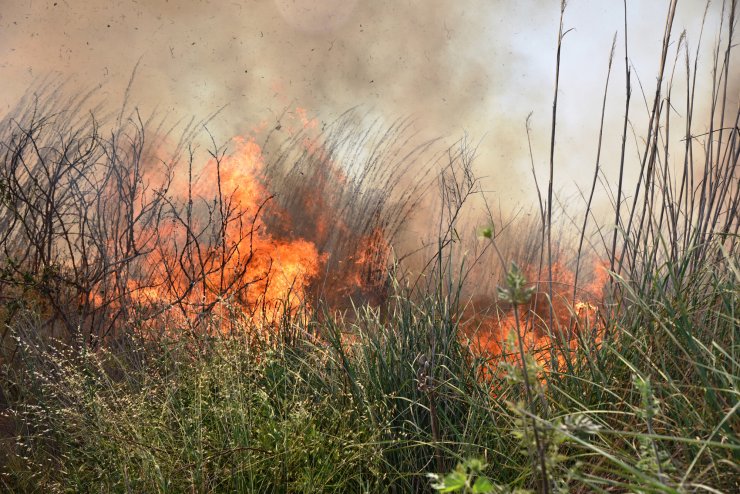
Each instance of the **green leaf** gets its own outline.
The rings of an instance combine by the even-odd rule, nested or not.
[[[491,239],[494,235],[494,230],[493,225],[489,225],[491,226],[487,226],[479,228],[479,232],[478,232],[481,237]]]
[[[476,458],[473,458],[466,461],[466,465],[470,470],[471,472],[478,473],[482,472],[484,470],[486,466],[481,460]]]
[[[453,471],[453,472],[445,476],[441,484],[435,485],[433,487],[440,492],[454,492],[461,489],[465,488],[467,477],[464,472],[457,471]]]
[[[475,494],[488,494],[493,492],[494,487],[491,481],[485,477],[478,477],[473,486],[472,492]]]

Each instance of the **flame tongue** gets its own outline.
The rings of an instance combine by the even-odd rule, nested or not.
[[[246,294],[239,297],[249,307],[265,306],[276,308],[286,306],[295,310],[306,298],[306,289],[319,272],[321,257],[315,245],[311,242],[303,239],[281,240],[274,238],[267,230],[260,218],[261,209],[269,204],[270,197],[259,177],[265,166],[260,146],[253,140],[236,138],[236,152],[219,163],[209,163],[210,176],[202,180],[212,188],[219,183],[219,177],[212,174],[220,173],[222,192],[227,191],[229,203],[240,219],[229,223],[226,229],[226,237],[232,244],[229,249],[236,254],[228,258],[223,270],[232,276],[243,278],[235,281],[237,285],[248,283],[245,289]],[[249,227],[245,229],[245,222],[252,222]]]
[[[528,305],[521,308],[518,322],[512,312],[497,312],[495,304],[479,300],[470,304],[464,329],[471,339],[473,350],[480,355],[496,361],[520,362],[516,348],[510,348],[509,340],[516,339],[519,331],[526,352],[532,354],[545,370],[554,370],[549,350],[555,345],[566,352],[576,350],[580,341],[599,346],[604,332],[603,320],[599,317],[600,303],[608,275],[603,262],[598,262],[594,267],[593,280],[580,290],[577,299],[573,299],[574,274],[562,265],[557,263],[553,265],[553,302],[549,301],[548,288],[543,286]],[[557,351],[557,365],[561,370],[565,364],[563,351]],[[536,279],[536,269],[527,269],[527,279]],[[552,327],[550,327],[550,308],[552,308]]]
[[[323,258],[314,243],[304,239],[279,239],[270,233],[261,219],[264,209],[270,206],[270,195],[259,177],[265,166],[261,148],[253,139],[235,138],[235,152],[217,159],[211,159],[193,185],[180,183],[175,191],[177,200],[190,205],[186,213],[174,214],[173,221],[158,226],[158,241],[146,257],[142,274],[129,282],[129,288],[139,305],[178,308],[181,316],[188,318],[207,312],[217,305],[228,303],[231,309],[238,306],[244,314],[268,323],[289,311],[293,311],[306,301],[307,288],[319,273]]]

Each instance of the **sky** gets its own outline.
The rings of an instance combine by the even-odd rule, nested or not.
[[[466,134],[479,145],[476,170],[496,202],[517,203],[533,196],[525,123],[530,112],[535,168],[543,180],[547,170],[560,2],[556,0],[329,0],[191,1],[138,0],[98,1],[84,0],[0,0],[0,116],[11,109],[23,94],[44,78],[64,80],[71,91],[99,88],[98,96],[110,106],[120,105],[133,70],[139,63],[129,102],[147,112],[157,110],[175,118],[202,117],[224,107],[208,128],[222,140],[248,132],[258,123],[275,121],[281,113],[300,106],[322,121],[330,121],[349,108],[358,107],[387,119],[412,116],[420,136],[441,137],[450,144]],[[617,45],[607,107],[603,164],[606,173],[616,177],[624,103],[624,37],[623,3],[615,0],[570,0],[565,11],[564,28],[570,30],[563,40],[557,133],[556,188],[567,198],[591,182],[608,56],[616,32]],[[635,0],[627,2],[630,62],[649,99],[654,89],[668,0]],[[705,2],[692,0],[680,2],[673,29],[674,43],[684,28],[691,47],[698,41]],[[700,84],[711,75],[709,57],[717,37],[722,1],[714,1],[709,8],[702,52],[706,63],[699,68]],[[635,79],[632,115],[638,137],[646,109]],[[729,88],[737,96],[737,75]]]

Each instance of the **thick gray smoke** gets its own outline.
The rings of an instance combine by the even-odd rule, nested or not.
[[[16,2],[0,11],[0,46],[5,52],[0,74],[5,82],[0,109],[7,111],[37,78],[54,74],[85,90],[102,84],[101,93],[111,105],[120,103],[134,66],[140,61],[129,101],[144,109],[171,112],[178,117],[203,116],[227,105],[210,127],[222,139],[247,132],[261,121],[271,125],[285,109],[302,107],[328,121],[350,107],[361,106],[388,118],[413,116],[423,137],[448,136],[452,142],[468,129],[476,139],[488,134],[487,141],[510,168],[513,144],[522,133],[523,119],[531,108],[514,109],[505,101],[528,58],[539,55],[515,44],[527,36],[510,19],[522,19],[545,27],[558,8],[534,8],[540,2],[449,2],[442,0],[419,2],[378,1],[370,2],[331,0],[320,2],[297,0],[214,2],[167,2],[163,1],[75,2],[61,0],[57,2]],[[490,160],[483,174],[492,173]]]
[[[496,1],[464,4],[429,0],[422,4],[391,1],[365,2],[279,0],[263,2],[171,2],[130,0],[105,4],[98,2],[19,2],[3,10],[0,42],[6,53],[2,71],[11,82],[2,98],[6,109],[34,78],[55,71],[84,88],[101,84],[112,99],[120,98],[135,63],[141,61],[132,99],[142,107],[157,105],[180,114],[202,114],[226,104],[230,106],[222,119],[241,132],[246,122],[252,125],[281,111],[285,106],[296,105],[325,115],[362,104],[395,115],[413,114],[426,121],[425,127],[442,127],[441,131],[459,130],[506,85],[510,77],[505,69],[514,56],[506,45],[488,43]]]
[[[10,109],[38,78],[56,76],[83,90],[101,86],[100,94],[110,106],[120,105],[134,66],[139,65],[129,102],[148,112],[156,108],[180,118],[202,117],[226,106],[208,128],[221,140],[249,132],[256,124],[274,125],[281,112],[301,106],[327,122],[351,107],[361,106],[385,117],[412,116],[422,137],[441,136],[452,142],[468,131],[474,141],[482,139],[476,172],[488,178],[484,185],[505,203],[532,202],[532,186],[524,122],[531,111],[536,167],[546,171],[557,30],[560,2],[536,0],[403,1],[393,0],[333,0],[205,1],[123,0],[115,2],[60,0],[10,0],[0,10],[0,78],[3,82],[0,113]],[[564,41],[561,80],[557,188],[567,190],[574,181],[585,187],[593,162],[602,88],[613,34],[618,31],[616,58],[607,118],[604,166],[613,173],[624,106],[622,2],[572,0],[566,12],[566,28],[573,28]],[[668,2],[629,2],[631,59],[648,95],[652,91]],[[703,1],[681,3],[674,27],[675,37],[686,26],[691,44],[698,40]],[[713,2],[703,42],[708,55],[716,38],[722,2]],[[641,96],[636,88],[633,101],[635,121],[641,120]],[[707,77],[709,65],[699,75]]]

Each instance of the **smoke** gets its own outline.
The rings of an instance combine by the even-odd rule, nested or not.
[[[15,76],[12,91],[17,97],[34,77],[55,70],[82,85],[105,84],[110,94],[120,93],[136,61],[142,59],[135,97],[140,106],[158,105],[183,113],[201,113],[211,106],[230,105],[229,119],[241,118],[252,121],[293,102],[317,111],[340,111],[359,104],[375,106],[401,115],[422,113],[432,124],[444,121],[460,123],[503,82],[504,76],[494,76],[482,64],[496,62],[477,55],[480,37],[470,33],[483,33],[493,4],[455,5],[442,1],[425,2],[424,7],[392,1],[370,2],[327,1],[317,6],[305,1],[242,2],[214,5],[207,2],[138,2],[131,0],[102,6],[97,2],[18,3],[3,11],[3,45],[9,52],[2,71]]]
[[[414,124],[390,135],[413,138],[415,144],[442,137],[431,152],[413,154],[413,171],[390,159],[386,162],[406,171],[384,182],[385,171],[370,173],[354,188],[329,181],[340,173],[315,157],[292,158],[284,167],[272,168],[276,191],[290,191],[274,201],[296,221],[281,227],[279,219],[265,215],[277,240],[297,235],[314,243],[327,257],[322,283],[351,292],[356,274],[372,278],[373,250],[356,248],[380,235],[404,258],[405,266],[421,272],[433,249],[439,205],[433,187],[424,190],[403,230],[383,215],[405,216],[411,201],[405,191],[433,182],[423,169],[444,164],[446,145],[460,158],[475,149],[473,168],[487,194],[497,230],[514,223],[503,247],[506,257],[533,266],[541,249],[532,167],[542,191],[546,190],[560,2],[535,0],[403,1],[396,0],[140,1],[102,2],[61,0],[15,2],[0,11],[0,76],[5,84],[0,99],[0,117],[43,77],[65,79],[67,90],[85,92],[98,86],[97,97],[109,111],[126,104],[177,118],[203,118],[220,109],[207,128],[219,143],[256,129],[272,132],[273,144],[296,138],[288,122],[300,122],[305,108],[335,142],[332,157],[341,158],[342,173],[370,162],[370,155],[392,156],[394,150],[364,153],[341,153],[345,143],[363,142],[373,131],[379,140],[400,116]],[[555,194],[575,212],[574,224],[581,225],[581,212],[593,175],[608,55],[616,32],[616,49],[607,101],[601,162],[602,178],[594,207],[608,229],[614,185],[619,171],[625,95],[622,2],[573,1],[566,10],[561,65],[555,164]],[[635,183],[658,66],[667,7],[666,2],[631,2],[627,4],[633,92],[625,183]],[[692,64],[705,5],[696,2],[681,4],[675,19],[666,75],[676,62],[673,109],[680,118],[686,86],[679,36],[685,27]],[[723,6],[718,1],[708,11],[697,74],[696,131],[709,114],[711,70]],[[489,210],[473,197],[455,228],[467,242],[460,248],[474,257],[481,244],[472,233]],[[491,251],[482,268],[470,276],[476,294],[494,293],[496,260]],[[740,85],[739,71],[729,73],[727,115],[735,115]],[[265,158],[280,162],[280,153],[268,145]],[[532,158],[524,125],[530,113]],[[374,118],[361,119],[367,112],[386,119],[374,128]],[[337,132],[332,122],[353,122]],[[346,111],[357,106],[356,119],[348,119]],[[135,66],[137,71],[128,95],[127,90]],[[462,138],[464,151],[454,143]]]
[[[531,202],[533,189],[524,120],[531,111],[535,167],[543,173],[547,165],[559,2],[491,0],[409,2],[393,0],[359,1],[355,0],[198,1],[127,0],[108,2],[60,0],[10,2],[0,11],[0,48],[3,52],[0,74],[5,85],[0,100],[0,114],[10,109],[37,79],[55,74],[80,91],[100,86],[99,95],[110,106],[120,105],[133,68],[139,64],[129,101],[144,110],[170,113],[178,118],[203,117],[223,107],[218,117],[209,124],[209,131],[223,141],[259,126],[273,128],[284,111],[301,107],[329,122],[351,107],[362,106],[390,119],[412,116],[420,139],[442,136],[449,145],[468,131],[473,142],[481,141],[476,172],[485,178],[483,186],[504,204]],[[556,187],[576,192],[572,185],[587,186],[594,158],[602,88],[613,33],[620,32],[607,116],[603,165],[607,176],[615,176],[624,96],[621,63],[622,3],[570,2],[566,11],[566,28],[574,28],[564,40],[559,114]],[[629,2],[631,61],[649,94],[656,71],[666,6],[661,2]],[[680,6],[674,31],[689,28],[689,42],[696,42],[704,4],[697,2]],[[703,43],[710,55],[722,5],[712,4]],[[633,118],[637,120],[641,109],[635,92]],[[737,75],[730,89],[737,91]]]
[[[101,96],[114,105],[121,101],[133,67],[140,62],[130,101],[144,109],[171,112],[179,117],[208,114],[226,105],[211,129],[224,139],[244,133],[260,122],[273,123],[286,108],[303,107],[328,120],[354,106],[369,108],[389,118],[412,115],[424,136],[448,136],[454,141],[467,129],[479,137],[495,128],[498,152],[505,154],[516,133],[520,135],[526,108],[510,116],[517,119],[516,131],[508,124],[509,112],[493,111],[502,95],[512,87],[513,69],[525,56],[513,48],[514,39],[501,42],[512,29],[503,22],[508,15],[520,15],[525,8],[506,2],[452,2],[433,0],[422,3],[385,0],[376,2],[283,0],[256,2],[165,2],[161,1],[65,2],[16,2],[2,11],[0,41],[6,55],[0,73],[10,84],[4,90],[0,108],[8,110],[36,79],[55,72],[79,89],[101,86]],[[543,9],[531,8],[531,21],[546,20]]]

